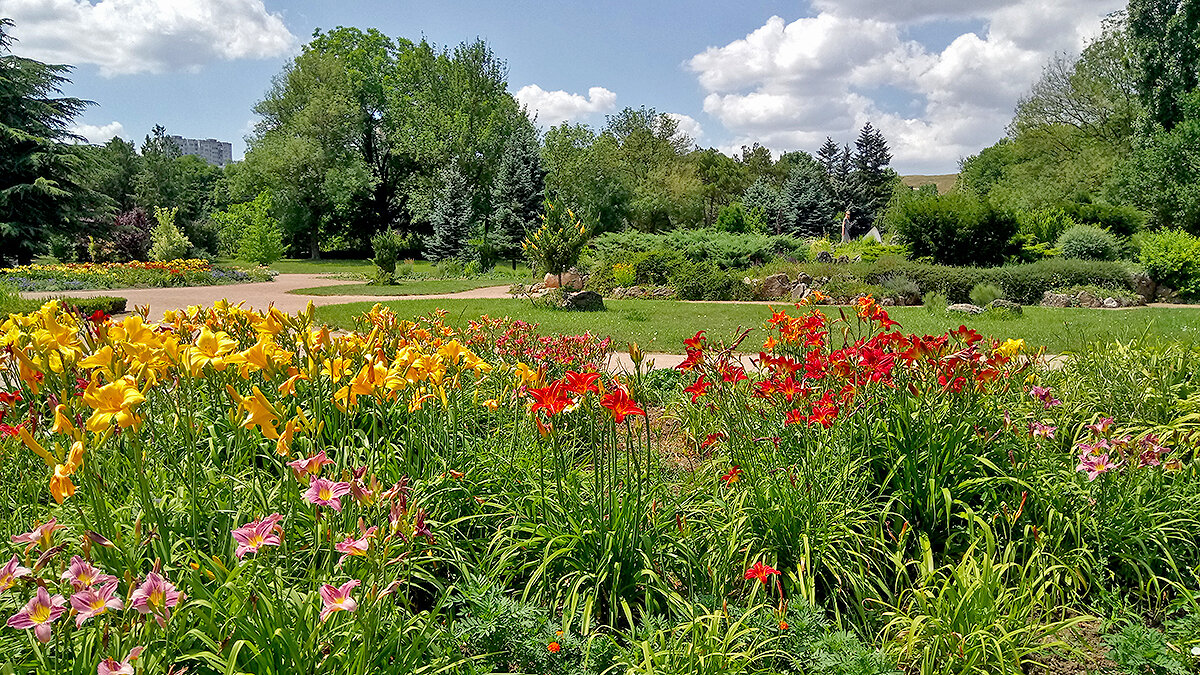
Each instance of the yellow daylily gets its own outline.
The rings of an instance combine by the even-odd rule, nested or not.
[[[141,421],[132,409],[145,401],[145,397],[136,385],[134,378],[128,375],[107,385],[98,386],[94,380],[83,393],[83,400],[93,411],[86,424],[88,430],[97,434],[110,430],[114,422],[122,429],[136,426]]]

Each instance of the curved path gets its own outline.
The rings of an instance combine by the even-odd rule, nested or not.
[[[262,311],[273,305],[285,313],[294,313],[305,309],[310,302],[317,306],[355,302],[381,302],[406,299],[453,299],[508,298],[509,285],[480,288],[455,293],[401,296],[374,296],[352,295],[318,296],[298,295],[289,291],[319,286],[356,285],[362,282],[331,278],[324,274],[278,274],[274,281],[227,285],[174,288],[137,288],[25,293],[24,297],[39,299],[54,297],[90,297],[102,295],[114,295],[127,298],[129,310],[136,306],[149,306],[152,316],[160,316],[163,311],[195,305],[209,305],[223,299],[236,303],[244,302],[246,307]]]

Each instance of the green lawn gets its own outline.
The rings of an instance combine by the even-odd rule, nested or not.
[[[331,259],[285,259],[269,265],[269,268],[281,273],[340,274],[371,274],[374,270],[374,265],[370,260],[354,259],[339,260]],[[218,264],[242,268],[253,268],[259,266],[255,263],[243,260],[229,259],[219,259]]]
[[[395,285],[386,286],[366,283],[303,288],[290,291],[291,294],[317,296],[338,296],[365,295],[388,296],[424,295],[458,292],[492,286],[507,285],[516,282],[502,279],[476,277],[464,279],[420,279],[400,282]]]
[[[639,300],[606,300],[608,311],[600,313],[573,313],[534,308],[525,300],[427,300],[413,299],[385,303],[404,316],[419,316],[440,308],[448,310],[450,322],[458,327],[481,315],[506,316],[538,323],[545,332],[580,333],[585,331],[613,337],[618,346],[634,340],[646,351],[683,353],[682,340],[703,328],[712,338],[727,338],[743,327],[759,328],[770,315],[767,306]],[[1143,308],[1127,310],[1065,309],[1028,307],[1023,317],[1007,319],[986,316],[967,319],[931,315],[920,307],[894,308],[890,313],[906,333],[937,334],[965,323],[984,334],[1001,338],[1016,337],[1056,354],[1080,349],[1095,341],[1127,340],[1142,336],[1192,342],[1200,335],[1200,309]],[[353,327],[353,317],[370,308],[370,302],[317,307],[317,319],[342,328]],[[761,330],[754,331],[742,350],[753,351],[761,342]],[[824,308],[825,313],[836,316],[839,308]]]

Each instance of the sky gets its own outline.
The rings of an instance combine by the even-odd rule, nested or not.
[[[816,150],[827,137],[849,144],[866,121],[883,131],[894,154],[893,167],[903,174],[953,173],[961,160],[1002,138],[1015,106],[1056,53],[1077,54],[1100,29],[1104,16],[1125,6],[1123,0],[811,0],[800,2],[757,0],[598,0],[594,2],[495,0],[0,0],[0,16],[13,19],[14,54],[76,66],[64,93],[96,102],[78,120],[76,131],[96,143],[117,135],[139,143],[156,123],[184,137],[232,141],[235,159],[241,157],[256,120],[252,108],[314,30],[341,26],[374,27],[391,36],[428,40],[444,46],[482,37],[508,65],[510,91],[535,114],[542,128],[567,120],[600,126],[606,116],[627,106],[646,106],[673,116],[698,145],[734,154],[755,141],[776,151]]]

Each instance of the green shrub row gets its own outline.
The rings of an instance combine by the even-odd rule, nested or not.
[[[600,259],[612,258],[615,254],[658,251],[679,252],[685,258],[693,262],[709,262],[721,268],[745,268],[752,265],[765,263],[776,257],[804,258],[808,250],[808,243],[804,240],[786,235],[774,236],[751,234],[739,234],[709,230],[678,230],[667,233],[655,234],[632,231],[617,233],[607,233],[593,239],[589,247],[593,256]]]

